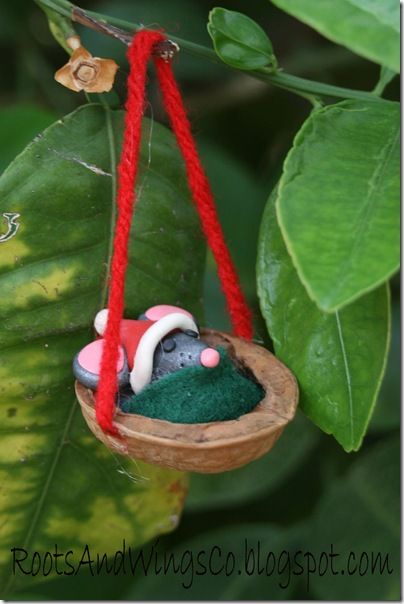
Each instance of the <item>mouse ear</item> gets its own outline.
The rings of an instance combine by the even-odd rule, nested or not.
[[[88,388],[95,390],[97,388],[100,374],[103,348],[105,340],[101,338],[90,343],[81,350],[76,356],[73,362],[73,373],[78,381]],[[119,386],[128,384],[129,380],[129,371],[125,352],[122,346],[119,346],[118,353],[118,357],[116,370],[118,379]]]
[[[194,320],[194,318],[191,313],[179,307],[171,305],[165,305],[163,304],[154,306],[146,310],[143,314],[139,316],[139,320],[146,320],[157,321],[166,316],[173,313],[180,313],[185,315]]]

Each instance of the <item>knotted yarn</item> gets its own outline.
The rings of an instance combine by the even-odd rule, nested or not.
[[[118,167],[117,216],[110,273],[107,324],[105,332],[99,383],[96,395],[96,419],[103,431],[118,435],[113,423],[116,393],[118,388],[116,370],[120,338],[120,324],[123,317],[124,305],[125,278],[128,261],[128,245],[132,218],[136,201],[135,189],[140,149],[142,120],[145,107],[145,92],[148,62],[157,44],[167,39],[160,31],[142,29],[135,35],[128,50],[130,70],[127,82],[128,89],[122,151]],[[201,221],[202,228],[217,265],[218,273],[234,332],[237,336],[252,340],[252,315],[242,292],[238,276],[224,238],[211,189],[199,157],[179,88],[175,80],[170,61],[157,56],[153,56],[165,108],[185,163],[189,188]]]

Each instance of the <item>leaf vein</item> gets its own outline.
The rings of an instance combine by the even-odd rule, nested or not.
[[[339,341],[340,343],[346,379],[348,394],[349,409],[350,427],[351,446],[353,446],[354,435],[353,414],[353,401],[352,386],[351,377],[345,345],[339,313],[337,310],[335,314]]]
[[[36,528],[54,475],[63,448],[66,443],[65,440],[71,425],[77,404],[75,400],[74,400],[69,412],[65,426],[61,436],[61,438],[52,461],[44,486],[33,515],[24,540],[23,548],[27,549],[33,534]],[[8,596],[15,579],[16,575],[15,573],[11,575],[4,591]]]
[[[368,218],[372,208],[372,202],[374,195],[378,188],[380,182],[385,171],[394,149],[400,132],[399,128],[395,135],[386,143],[381,152],[382,159],[376,167],[368,184],[367,194],[359,214],[357,222],[359,224],[358,233],[355,239],[347,259],[347,263],[341,263],[341,267],[343,272],[338,284],[335,295],[339,295],[348,281],[351,277],[351,273],[349,269],[353,263],[353,259],[357,256],[358,250],[361,250],[363,246],[363,240],[365,233],[369,231],[372,225],[372,221]]]
[[[65,251],[61,253],[54,256],[49,257],[45,257],[35,261],[16,268],[11,269],[0,274],[0,283],[2,278],[12,273],[13,275],[18,272],[25,270],[42,263],[44,264],[50,262],[61,259],[62,260],[82,253],[87,252],[98,247],[106,245],[104,241],[100,241],[100,242],[68,252]]]

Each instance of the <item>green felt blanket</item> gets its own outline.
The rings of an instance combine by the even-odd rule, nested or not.
[[[221,350],[221,361],[217,367],[210,369],[203,367],[188,367],[151,383],[141,392],[124,401],[121,405],[122,411],[178,423],[200,423],[235,419],[249,412],[262,400],[264,393],[262,387],[238,370],[226,352]]]

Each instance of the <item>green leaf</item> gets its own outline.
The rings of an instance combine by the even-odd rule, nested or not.
[[[299,132],[285,162],[277,202],[278,219],[288,249],[299,275],[311,298],[325,311],[333,311],[352,301],[389,278],[398,269],[400,240],[399,225],[400,183],[399,160],[399,107],[397,103],[385,102],[381,103],[345,101],[312,113]]]
[[[329,572],[320,577],[317,572],[312,575],[311,583],[318,599],[348,600],[352,601],[361,600],[398,600],[400,595],[400,441],[398,436],[380,442],[356,462],[349,471],[331,486],[317,508],[310,531],[311,542],[310,546],[313,553],[318,554],[322,551],[329,551],[330,543],[339,555],[334,561],[334,567],[339,573],[334,576]],[[351,561],[351,570],[357,567],[356,573],[348,574],[347,562],[351,551],[355,556]],[[384,566],[384,572],[380,573],[380,562],[385,560],[387,554],[390,572]],[[372,558],[375,563],[375,571],[371,572]],[[380,561],[376,557],[380,552]]]
[[[375,432],[396,429],[400,428],[401,416],[401,402],[400,393],[401,371],[401,333],[400,306],[398,302],[392,305],[392,334],[387,366],[385,376],[380,391],[371,424],[370,429]]]
[[[322,430],[333,435],[346,451],[357,450],[360,446],[371,416],[384,371],[389,341],[389,296],[386,284],[334,314],[321,312],[307,295],[299,279],[288,254],[277,222],[274,204],[274,194],[269,199],[262,221],[259,245],[257,270],[258,290],[262,312],[275,347],[276,354],[295,374],[299,383],[301,408]]]
[[[34,137],[38,135],[55,120],[56,116],[34,105],[12,105],[14,106],[4,107],[0,110],[0,171],[1,173],[14,158]]]
[[[395,0],[285,0],[272,0],[273,4],[309,25],[331,40],[345,46],[354,52],[364,57],[398,72],[400,71],[400,4]]]
[[[3,522],[0,529],[2,596],[19,588],[19,576],[10,576],[10,546],[24,547],[29,551],[53,551],[55,543],[77,553],[86,543],[96,552],[114,552],[124,537],[128,544],[138,545],[176,526],[184,497],[184,475],[115,456],[95,439],[84,423],[74,396],[71,362],[76,352],[93,337],[91,326],[94,315],[106,300],[105,275],[110,259],[114,217],[115,159],[118,155],[123,125],[123,112],[112,112],[97,105],[86,105],[51,126],[14,161],[0,179],[1,212],[19,212],[20,227],[15,236],[1,244],[0,267],[0,402],[1,428],[0,503]],[[199,316],[205,251],[197,216],[189,197],[183,166],[172,135],[161,125],[145,120],[140,162],[138,201],[133,222],[126,293],[127,315],[135,316],[154,303],[179,303]],[[11,583],[6,589],[3,583],[9,579]]]
[[[216,53],[223,62],[237,69],[250,70],[268,68],[272,70],[276,68],[276,61],[271,42],[262,28],[254,21],[245,15],[240,13],[217,7],[210,11],[207,28],[213,42]]]
[[[191,474],[189,494],[186,503],[186,510],[195,511],[231,507],[237,506],[267,495],[272,492],[290,476],[304,461],[316,443],[317,437],[316,431],[305,418],[302,414],[298,414],[291,424],[286,428],[273,450],[262,458],[249,464],[245,467],[218,475],[205,475]]]

